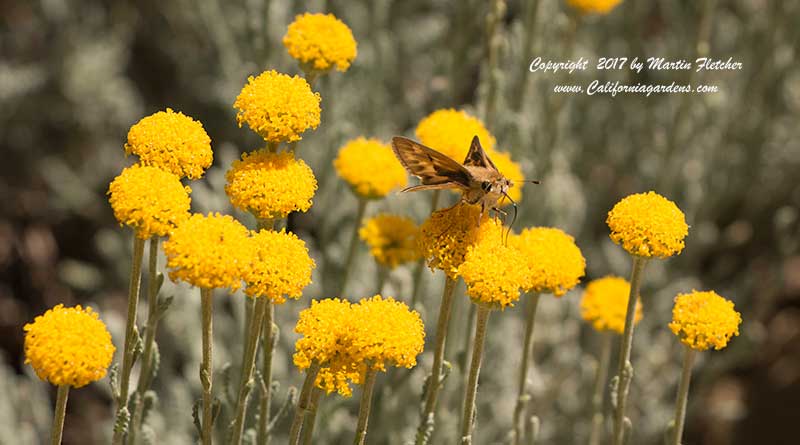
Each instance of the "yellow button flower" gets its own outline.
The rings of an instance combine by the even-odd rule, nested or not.
[[[651,192],[631,195],[618,202],[608,214],[607,223],[611,231],[610,238],[631,254],[642,257],[655,257],[666,258],[680,253],[684,247],[684,239],[688,233],[688,226],[683,213],[673,202],[651,191]]]
[[[519,299],[522,286],[526,283],[528,277],[527,264],[521,252],[516,248],[505,243],[503,227],[493,219],[482,224],[486,231],[479,241],[469,247],[464,260],[458,268],[458,273],[464,280],[467,286],[467,293],[474,303],[502,309],[508,306],[512,306]]]
[[[712,291],[693,291],[687,294],[679,294],[675,299],[675,304],[673,308],[673,318],[669,326],[672,332],[679,337],[682,343],[696,350],[702,351],[713,347],[717,350],[724,349],[731,337],[739,334],[739,326],[742,320],[740,314],[734,308],[734,304]]]
[[[283,38],[283,43],[292,57],[300,62],[307,72],[309,67],[314,70],[323,72],[329,70],[335,66],[338,71],[346,71],[357,54],[357,44],[349,27],[332,14],[318,14],[306,13],[296,17],[294,22],[289,25],[287,33]]]
[[[360,137],[350,141],[340,148],[338,156],[334,161],[334,166],[337,172],[351,187],[356,194],[366,199],[378,199],[384,197],[393,190],[407,185],[407,175],[405,170],[394,155],[390,146],[375,139],[368,139]]]
[[[491,150],[487,153],[490,158],[502,175],[513,182],[523,180],[524,176],[520,165],[512,160],[510,153]],[[522,198],[522,187],[524,183],[520,182],[515,182],[513,186],[507,192],[511,199],[516,202],[520,202]],[[508,205],[511,203],[504,197],[498,202],[502,205]]]
[[[623,278],[612,276],[608,276],[591,281],[586,287],[580,305],[581,317],[588,322],[598,331],[612,331],[619,334],[623,334],[630,288],[629,282]],[[634,319],[634,326],[642,319],[642,307],[641,302],[637,297]]]
[[[213,157],[210,138],[205,131],[201,123],[179,112],[175,112],[167,107],[166,111],[161,111],[144,118],[130,128],[125,149],[126,154],[134,154],[139,157],[141,164],[153,166],[170,172],[182,178],[196,179],[202,177],[205,171],[212,163]]]
[[[416,364],[416,357],[422,352],[424,345],[424,328],[420,315],[415,311],[410,310],[406,304],[395,300],[391,297],[384,298],[380,295],[376,295],[371,298],[363,299],[353,306],[353,346],[357,356],[357,361],[365,363],[373,369],[384,371],[387,364],[397,367],[413,368]]]
[[[567,0],[568,4],[579,11],[584,14],[589,14],[593,13],[598,14],[607,14],[619,4],[623,0]]]
[[[103,378],[112,360],[115,349],[110,335],[105,325],[91,308],[84,309],[79,305],[68,309],[61,304],[36,317],[34,322],[24,325],[25,337],[24,343],[25,355],[25,363],[31,365],[39,378],[55,385],[68,385],[78,388]]]
[[[478,136],[483,148],[488,152],[494,149],[496,141],[480,120],[464,112],[451,109],[442,109],[434,112],[422,120],[416,128],[416,135],[420,142],[452,158],[458,162],[463,162],[467,154],[474,136]]]
[[[415,261],[421,257],[418,245],[419,227],[409,218],[397,215],[381,214],[367,220],[359,230],[359,237],[365,241],[370,248],[370,252],[379,264],[390,268],[394,268],[403,263]]]
[[[320,95],[312,91],[306,80],[298,76],[291,77],[273,70],[264,72],[255,78],[251,76],[235,101],[234,106],[238,111],[237,120],[240,127],[245,123],[266,141],[271,143],[290,142],[302,139],[301,134],[309,128],[316,129],[320,122]]]
[[[253,235],[250,251],[250,260],[244,268],[243,277],[246,284],[245,292],[248,296],[269,298],[273,303],[280,304],[286,301],[286,296],[296,299],[302,296],[303,288],[311,282],[311,277],[315,264],[309,255],[305,243],[294,234],[282,231],[261,230]]]
[[[511,237],[510,243],[518,248],[524,256],[528,267],[528,279],[524,287],[527,291],[548,292],[558,297],[563,295],[572,288],[578,284],[585,271],[585,260],[573,237],[556,228],[539,227],[525,229],[519,236]]]
[[[244,153],[241,160],[236,160],[226,174],[227,183],[225,189],[234,207],[250,212],[260,219],[282,218],[295,211],[305,212],[311,207],[317,184],[313,171],[302,159],[295,159],[294,153],[288,152],[273,153],[265,149]]]
[[[179,178],[173,174],[155,167],[142,166],[138,164],[127,168],[111,182],[107,193],[116,219],[122,224],[127,225],[134,229],[137,237],[147,239],[153,236],[166,236],[178,225],[189,217],[191,188],[182,185]]]
[[[441,269],[453,279],[457,276],[459,267],[463,261],[469,246],[478,241],[483,234],[493,230],[487,222],[491,219],[485,213],[479,225],[480,206],[474,205],[460,204],[450,208],[435,211],[421,226],[419,246],[423,257],[427,259],[429,267]]]
[[[168,240],[164,242],[163,248],[167,258],[167,267],[171,269],[168,274],[173,281],[181,280],[197,287],[206,289],[221,288],[239,289],[243,266],[248,263],[249,250],[252,246],[247,229],[231,216],[214,213],[207,216],[194,214],[182,224],[176,228]]]

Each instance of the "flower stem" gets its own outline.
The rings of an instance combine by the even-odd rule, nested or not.
[[[535,318],[540,297],[540,293],[532,293],[528,302],[528,313],[526,319],[522,360],[520,364],[520,372],[518,380],[518,395],[514,411],[513,420],[513,445],[518,445],[522,442],[525,430],[523,422],[523,415],[529,399],[529,396],[526,391],[527,376],[532,354],[533,334],[535,322]]]
[[[270,440],[270,433],[269,428],[271,405],[272,362],[273,350],[275,341],[273,328],[274,308],[270,301],[267,301],[262,324],[263,324],[262,333],[263,338],[262,377],[263,393],[260,400],[259,411],[259,424],[257,437],[258,439],[257,443],[261,445],[268,445]]]
[[[231,437],[229,443],[236,445],[241,444],[248,401],[253,384],[252,379],[259,338],[265,314],[269,301],[267,297],[261,296],[255,299],[255,306],[249,328],[242,366],[240,383],[237,402],[235,419],[230,432]]]
[[[297,404],[295,414],[290,428],[289,441],[289,445],[299,445],[301,428],[304,418],[309,410],[311,394],[313,391],[315,381],[320,368],[319,363],[313,362],[306,371],[306,375]]]
[[[315,424],[316,417],[319,404],[319,400],[322,394],[322,390],[316,387],[312,391],[309,406],[309,410],[302,427],[302,445],[312,445],[313,431]]]
[[[120,379],[119,396],[117,400],[118,408],[118,413],[127,408],[130,377],[134,359],[134,350],[137,342],[136,319],[141,280],[141,271],[144,249],[144,240],[134,235],[133,249],[127,311],[126,330],[123,353],[123,362]],[[118,445],[122,443],[124,434],[124,430],[120,428],[115,430],[112,440],[113,445]]]
[[[475,403],[483,351],[485,341],[487,324],[490,313],[490,309],[480,304],[477,310],[477,315],[475,335],[473,349],[468,381],[465,391],[464,401],[464,410],[462,419],[461,440],[462,445],[468,445],[473,443],[472,438],[476,408]]]
[[[212,296],[213,289],[209,289],[201,288],[202,335],[202,361],[200,371],[200,376],[202,387],[202,420],[201,443],[204,445],[210,445],[212,441],[213,402],[212,389]]]
[[[603,332],[601,340],[601,350],[596,372],[592,400],[592,426],[589,441],[589,445],[599,445],[602,434],[604,417],[603,414],[603,405],[605,384],[607,377],[612,345],[613,335],[609,332]]]
[[[633,375],[633,368],[630,361],[631,350],[634,328],[634,321],[635,309],[644,270],[647,259],[633,255],[632,273],[630,283],[630,290],[627,308],[625,324],[621,342],[617,378],[617,396],[614,420],[613,438],[612,445],[623,445],[625,411],[629,387]]]
[[[57,398],[51,435],[51,445],[60,445],[61,443],[67,403],[70,386],[68,385],[58,385]]]
[[[376,294],[382,294],[386,281],[387,281],[390,270],[389,268],[378,264],[378,274]]]
[[[357,426],[356,433],[354,441],[354,445],[365,445],[369,417],[371,406],[373,390],[376,378],[377,371],[373,369],[368,369],[366,373],[361,396],[358,421]]]
[[[437,398],[442,382],[440,382],[445,349],[446,337],[452,308],[453,296],[456,281],[448,275],[445,280],[445,285],[437,323],[433,366],[427,382],[424,408],[421,414],[421,419],[416,438],[415,445],[421,445],[427,442],[427,432],[433,428]]]
[[[691,372],[695,357],[696,351],[689,346],[685,346],[683,362],[682,372],[677,395],[673,434],[671,441],[671,445],[680,445],[684,427],[686,410],[691,376]]]
[[[343,297],[348,283],[349,274],[354,265],[355,259],[359,244],[358,239],[358,234],[368,201],[365,199],[358,197],[358,204],[357,213],[351,237],[343,273],[338,294],[338,296]]]

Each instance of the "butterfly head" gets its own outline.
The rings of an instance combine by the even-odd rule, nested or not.
[[[513,183],[509,180],[503,177],[490,180],[485,180],[481,182],[481,189],[487,194],[493,194],[501,196],[507,194],[509,188],[513,186]]]

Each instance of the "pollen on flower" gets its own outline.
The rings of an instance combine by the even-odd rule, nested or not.
[[[479,226],[480,206],[464,204],[460,204],[453,207],[436,211],[421,225],[420,230],[419,246],[423,256],[431,269],[437,268],[443,270],[450,278],[455,278],[458,274],[458,268],[464,260],[469,246],[477,242],[487,232],[495,233],[492,227],[488,222],[490,218],[484,214]]]
[[[283,43],[292,57],[301,62],[302,66],[321,72],[327,71],[335,66],[338,71],[346,71],[357,54],[357,44],[349,27],[332,14],[318,14],[306,13],[296,17],[294,22],[289,25],[287,33],[283,38]]]
[[[524,287],[527,291],[548,292],[558,297],[563,295],[572,288],[578,284],[585,271],[585,260],[573,237],[556,228],[541,227],[527,228],[519,235],[511,238],[509,242],[520,250],[525,258],[528,270],[526,283]]]
[[[206,289],[221,288],[239,289],[241,283],[243,268],[248,262],[252,245],[248,230],[231,216],[214,213],[207,216],[200,214],[194,214],[175,229],[170,237],[163,245],[170,277],[174,281],[181,280],[197,287]]]
[[[337,172],[350,186],[356,194],[366,199],[377,199],[385,197],[390,191],[406,186],[408,177],[405,170],[394,155],[390,146],[375,139],[368,139],[359,137],[342,146],[337,157],[334,161],[334,166]]]
[[[381,214],[365,221],[359,231],[360,238],[365,241],[370,248],[370,252],[377,262],[385,267],[394,268],[403,263],[415,261],[421,257],[418,245],[419,227],[409,218],[397,215]]]
[[[734,309],[734,304],[713,291],[693,291],[690,293],[677,295],[673,309],[673,318],[669,326],[670,330],[686,345],[696,350],[706,350],[712,347],[717,350],[724,348],[732,337],[738,335],[741,322],[741,314]]]
[[[30,364],[39,378],[55,385],[68,385],[78,388],[103,378],[112,360],[115,349],[110,334],[105,325],[91,308],[84,309],[80,305],[68,308],[60,304],[36,317],[33,322],[24,326],[25,335],[24,346],[26,364]]]
[[[125,154],[133,154],[138,156],[141,164],[157,167],[172,173],[182,178],[196,179],[202,177],[203,173],[212,163],[213,157],[210,138],[199,121],[196,121],[190,117],[168,108],[164,111],[160,111],[144,118],[130,128],[125,146]]]
[[[586,321],[592,324],[593,328],[598,331],[610,331],[623,334],[630,289],[630,283],[623,278],[612,276],[607,276],[592,281],[586,286],[580,305],[581,317]],[[641,301],[637,298],[634,317],[634,325],[643,318]]]
[[[477,135],[483,148],[488,152],[492,151],[496,143],[495,139],[480,120],[462,111],[451,109],[439,109],[426,117],[417,125],[416,132],[417,137],[421,143],[446,155],[458,162],[463,162],[468,152],[473,137]]]
[[[526,282],[528,277],[527,264],[521,251],[512,245],[507,245],[504,240],[503,227],[493,219],[482,224],[486,226],[486,232],[477,242],[468,247],[464,260],[458,268],[458,273],[464,280],[467,286],[467,293],[475,303],[487,305],[491,307],[503,309],[508,306],[512,306],[520,298],[520,290]]]
[[[524,175],[519,164],[513,161],[509,153],[491,150],[487,154],[498,170],[504,177],[513,181],[518,181],[523,179]],[[522,187],[523,183],[516,183],[507,192],[511,199],[516,202],[520,202],[522,198]],[[503,196],[499,202],[500,205],[509,205],[510,201]]]
[[[567,0],[568,4],[582,13],[587,14],[595,13],[596,14],[607,14],[619,4],[623,0]]]
[[[296,159],[293,153],[284,151],[276,153],[264,149],[242,154],[241,160],[235,160],[226,174],[227,183],[225,189],[234,207],[250,212],[260,219],[282,218],[295,211],[306,212],[311,206],[313,197],[317,188],[317,181],[311,168],[301,159]]]
[[[290,142],[302,139],[301,134],[310,128],[316,129],[320,122],[320,97],[318,93],[314,93],[305,79],[298,76],[293,77],[271,70],[254,77],[250,77],[233,104],[238,111],[237,120],[240,127],[245,123],[266,141],[271,143]]]
[[[154,236],[165,236],[171,233],[174,228],[189,217],[191,188],[183,186],[176,175],[155,167],[142,166],[138,164],[127,168],[111,182],[108,190],[109,200],[116,219],[122,224],[127,225],[134,229],[136,236],[142,239],[147,239]]]
[[[409,309],[405,303],[397,301],[390,297],[385,298],[380,295],[376,295],[371,298],[362,299],[356,304],[352,305],[353,315],[355,321],[353,337],[353,343],[354,349],[357,353],[357,361],[365,363],[373,369],[384,371],[387,364],[397,367],[413,368],[416,364],[416,357],[423,351],[425,334],[423,323],[418,312]]]
[[[303,288],[311,282],[311,277],[315,264],[309,255],[305,243],[294,234],[284,230],[278,231],[262,230],[252,235],[252,245],[249,251],[250,260],[244,267],[243,277],[246,284],[244,292],[247,296],[269,298],[273,303],[280,304],[285,302],[287,296],[296,299],[302,296]]]
[[[608,214],[607,223],[611,231],[610,238],[631,254],[642,257],[653,257],[666,258],[680,253],[684,247],[684,239],[688,233],[688,229],[683,212],[671,201],[651,191],[651,192],[630,195],[616,204]]]

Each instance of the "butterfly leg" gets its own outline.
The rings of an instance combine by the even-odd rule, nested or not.
[[[507,219],[508,214],[507,212],[497,207],[492,207],[492,209],[495,213],[495,216],[501,215],[500,218],[502,222],[502,225],[505,226],[506,222],[506,217]]]

